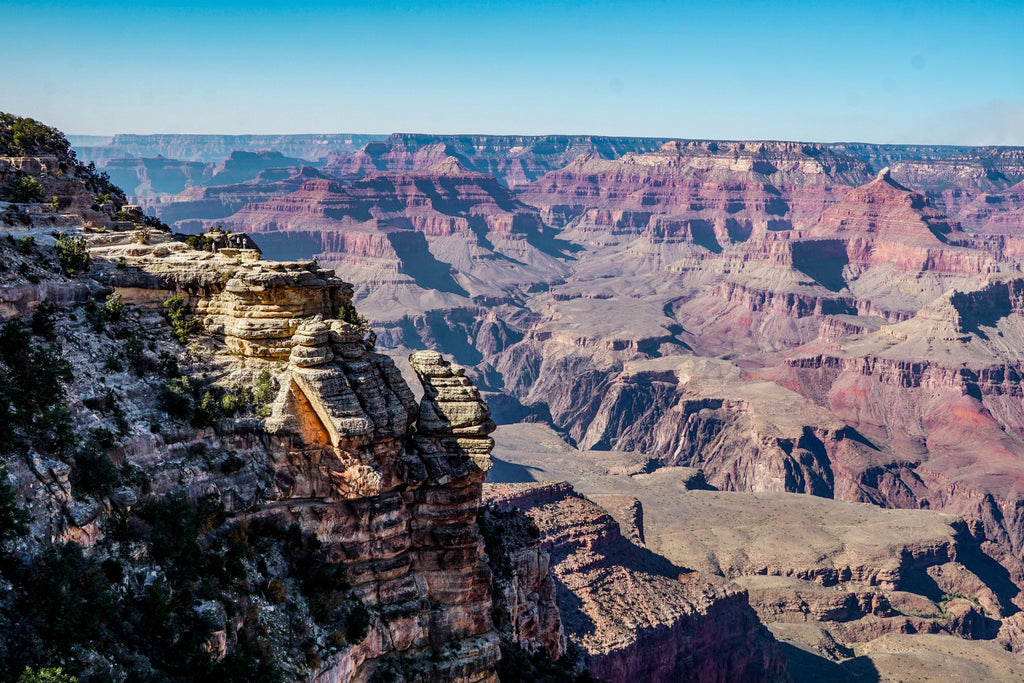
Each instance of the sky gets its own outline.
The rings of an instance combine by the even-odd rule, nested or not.
[[[1024,144],[1024,1],[747,2],[513,2],[474,1],[285,3],[247,2],[73,2],[0,0],[0,111],[36,118],[71,134],[156,133],[390,133],[581,134],[720,139],[770,139],[937,144]]]

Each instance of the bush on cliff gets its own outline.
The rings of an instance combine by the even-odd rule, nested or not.
[[[51,155],[63,159],[69,158],[72,154],[68,140],[59,130],[28,117],[21,117],[0,111],[0,156],[44,156]]]
[[[54,668],[43,668],[37,670],[27,667],[17,680],[17,683],[79,683],[77,678],[64,673],[62,669],[58,667]]]
[[[99,497],[109,495],[111,491],[122,483],[121,475],[106,452],[115,445],[114,434],[108,429],[100,427],[92,430],[89,436],[79,448],[74,460],[71,480],[78,494],[82,493]]]
[[[43,301],[38,305],[33,313],[31,320],[31,327],[32,333],[53,342],[56,338],[55,318],[57,311],[56,305],[50,301]]]
[[[109,680],[220,683],[239,681],[273,683],[285,680],[283,661],[294,674],[296,665],[314,666],[337,648],[365,639],[371,616],[347,582],[344,567],[330,561],[316,536],[272,518],[258,517],[249,521],[229,521],[220,500],[209,496],[194,500],[175,494],[149,500],[107,520],[105,537],[88,551],[73,543],[55,545],[32,558],[18,560],[0,555],[0,580],[11,588],[0,595],[0,680],[13,680],[23,669],[60,666],[86,683]],[[215,632],[227,630],[226,656],[219,661],[210,656],[209,645]],[[270,627],[269,615],[289,615]],[[261,597],[259,587],[266,587],[270,601]]]
[[[6,190],[6,194],[9,200],[16,203],[37,203],[43,201],[44,191],[40,182],[35,178],[31,176],[22,176],[12,181],[8,186]]]
[[[370,350],[374,349],[376,343],[377,337],[368,320],[358,312],[352,303],[347,303],[342,306],[339,311],[338,318],[356,326],[358,332],[363,338],[364,343]]]
[[[61,267],[64,273],[68,275],[73,275],[79,272],[87,271],[91,263],[91,258],[84,237],[80,236],[76,237],[68,234],[59,233],[56,238],[55,250]]]
[[[71,367],[55,344],[45,346],[34,341],[25,325],[20,320],[11,320],[0,326],[0,451],[33,446],[52,452],[59,452],[65,449],[73,439],[70,416],[64,404],[66,395],[64,384],[72,379]]]
[[[180,343],[186,343],[189,337],[201,331],[201,324],[191,316],[189,308],[185,300],[179,293],[165,300],[163,304],[165,316],[172,327],[172,333]]]
[[[93,193],[108,194],[118,206],[124,203],[126,198],[123,191],[112,183],[108,174],[97,169],[94,163],[90,162],[88,166],[80,164],[66,137],[57,129],[30,118],[0,112],[0,156],[55,156],[60,161],[59,172],[64,173],[73,170],[76,175],[85,181],[86,188]]]
[[[183,421],[188,421],[194,428],[201,429],[212,426],[219,418],[229,418],[254,409],[259,416],[265,413],[262,404],[255,400],[253,390],[248,387],[236,387],[232,390],[199,379],[186,376],[178,376],[167,379],[159,397],[160,406],[173,418]]]

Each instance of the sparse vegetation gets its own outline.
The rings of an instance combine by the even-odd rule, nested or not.
[[[40,302],[33,313],[31,320],[31,330],[33,334],[51,341],[55,340],[55,316],[57,312],[57,306],[49,300]]]
[[[257,407],[257,411],[260,416],[265,417],[270,416],[270,408],[268,405],[274,398],[277,390],[275,381],[269,371],[265,369],[259,375],[255,383],[255,389],[253,393],[253,404]]]
[[[115,445],[115,435],[106,427],[93,428],[88,437],[76,453],[72,475],[72,483],[78,493],[101,497],[105,496],[122,483],[120,473],[108,456],[107,451]]]
[[[330,651],[364,639],[371,616],[345,580],[345,567],[328,561],[319,541],[293,524],[287,527],[273,519],[258,518],[249,522],[231,522],[216,497],[189,499],[179,494],[153,499],[107,521],[105,540],[87,552],[75,543],[54,546],[23,563],[0,561],[0,574],[10,588],[0,600],[0,680],[10,680],[24,669],[63,666],[69,676],[81,675],[87,681],[108,680],[198,682],[248,681],[269,682],[286,680],[280,663],[284,658],[315,664]],[[212,634],[237,617],[240,627],[228,629],[228,654],[220,661],[211,658],[208,646]],[[315,626],[308,618],[284,620],[284,633],[268,631],[264,609],[272,604],[280,614],[315,614]],[[82,656],[91,650],[103,652],[104,658]]]
[[[358,312],[352,303],[346,303],[340,309],[338,315],[339,319],[349,323],[355,325],[367,348],[372,350],[375,346],[377,337],[368,320]]]
[[[38,670],[27,667],[17,680],[17,683],[78,683],[78,678],[64,673],[62,668],[58,667],[37,669]]]
[[[35,178],[31,176],[22,176],[15,179],[8,185],[6,193],[10,201],[18,203],[35,203],[43,201],[44,191],[40,182]]]
[[[91,258],[84,237],[58,233],[56,237],[55,249],[59,263],[64,273],[68,275],[73,275],[79,272],[87,271],[91,263]]]
[[[189,337],[199,332],[201,328],[200,322],[192,317],[188,306],[184,298],[179,293],[164,301],[163,306],[166,317],[171,326],[173,336],[182,344],[186,343]]]
[[[17,239],[17,249],[20,254],[24,255],[28,255],[34,250],[36,242],[34,236],[30,235],[25,235]]]
[[[53,155],[63,159],[72,156],[69,143],[63,133],[54,127],[48,126],[28,117],[20,117],[0,111],[0,156],[30,156]]]
[[[103,309],[103,314],[106,319],[111,322],[116,322],[121,320],[124,308],[122,297],[119,293],[112,293],[106,297]]]
[[[190,235],[185,240],[186,244],[196,250],[212,252],[213,250],[213,239],[208,235],[204,234],[202,235]]]
[[[70,415],[63,403],[66,395],[64,385],[72,379],[71,367],[55,344],[45,345],[34,342],[25,325],[20,320],[10,320],[0,327],[0,389],[0,451],[18,445],[22,447],[33,445],[51,452],[62,452],[73,440]]]
[[[171,228],[167,224],[157,217],[143,214],[142,223],[149,228],[161,231],[162,232],[170,232]]]
[[[185,375],[168,378],[160,395],[160,406],[173,418],[183,421],[188,421],[193,427],[202,428],[212,426],[219,418],[228,418],[252,410],[262,416],[266,415],[263,403],[255,398],[256,393],[249,387],[235,387],[230,390]]]

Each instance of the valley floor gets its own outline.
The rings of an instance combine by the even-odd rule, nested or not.
[[[974,541],[956,516],[930,511],[891,510],[805,495],[770,492],[727,492],[708,490],[699,470],[680,467],[653,468],[653,460],[637,453],[575,450],[545,425],[523,423],[498,426],[493,468],[488,475],[489,483],[565,481],[616,517],[625,536],[682,567],[729,579],[747,590],[751,605],[783,646],[793,681],[1018,681],[1024,679],[1024,659],[1006,648],[1021,614],[1011,602],[1018,590]]]

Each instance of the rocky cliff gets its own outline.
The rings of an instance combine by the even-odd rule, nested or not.
[[[584,649],[594,675],[610,681],[776,681],[787,680],[784,660],[747,605],[746,594],[727,583],[679,567],[622,537],[618,523],[603,509],[577,493],[568,484],[488,485],[484,499],[504,510],[519,508],[538,526],[541,547],[550,552],[559,605],[569,639]]]
[[[388,671],[412,672],[423,680],[492,681],[500,647],[491,622],[490,572],[483,560],[476,522],[482,480],[489,465],[491,422],[474,386],[434,351],[412,356],[426,396],[418,405],[391,360],[369,350],[355,326],[334,317],[350,301],[351,287],[309,264],[246,262],[194,251],[183,244],[155,237],[145,244],[99,236],[90,273],[124,308],[117,325],[119,333],[137,335],[159,315],[149,311],[176,294],[208,333],[191,352],[164,341],[187,372],[167,381],[160,400],[143,388],[161,380],[147,373],[149,352],[140,351],[138,374],[123,366],[112,378],[110,398],[127,423],[115,440],[117,470],[146,472],[148,487],[121,485],[116,494],[67,486],[68,466],[16,456],[9,461],[22,498],[33,501],[37,524],[59,538],[75,540],[97,555],[111,554],[109,516],[182,491],[189,500],[216,500],[231,524],[253,529],[294,525],[317,539],[317,558],[332,570],[367,616],[362,637],[330,646],[310,632],[317,660],[296,661],[288,640],[268,639],[276,661],[287,676],[322,681],[367,680]],[[76,343],[75,380],[67,389],[78,423],[104,424],[104,408],[94,408],[86,393],[95,382],[90,357],[104,343],[81,339]],[[276,396],[266,396],[265,419],[231,418],[208,397],[232,396],[237,387],[253,385],[262,373],[264,389],[277,386]],[[248,637],[242,622],[230,622],[211,636],[219,640],[221,662]],[[132,663],[102,648],[83,672],[134,671]],[[166,393],[191,384],[204,386],[198,406],[183,391],[184,416]],[[200,411],[217,420],[199,431],[161,416],[161,407],[196,423]],[[196,452],[230,454],[231,468],[194,458]],[[294,596],[283,602],[302,605],[300,588],[285,576],[273,577]],[[72,460],[71,482],[86,476],[83,461]],[[61,334],[75,335],[75,323],[59,313]],[[146,430],[142,414],[153,424],[169,424],[164,430]]]

